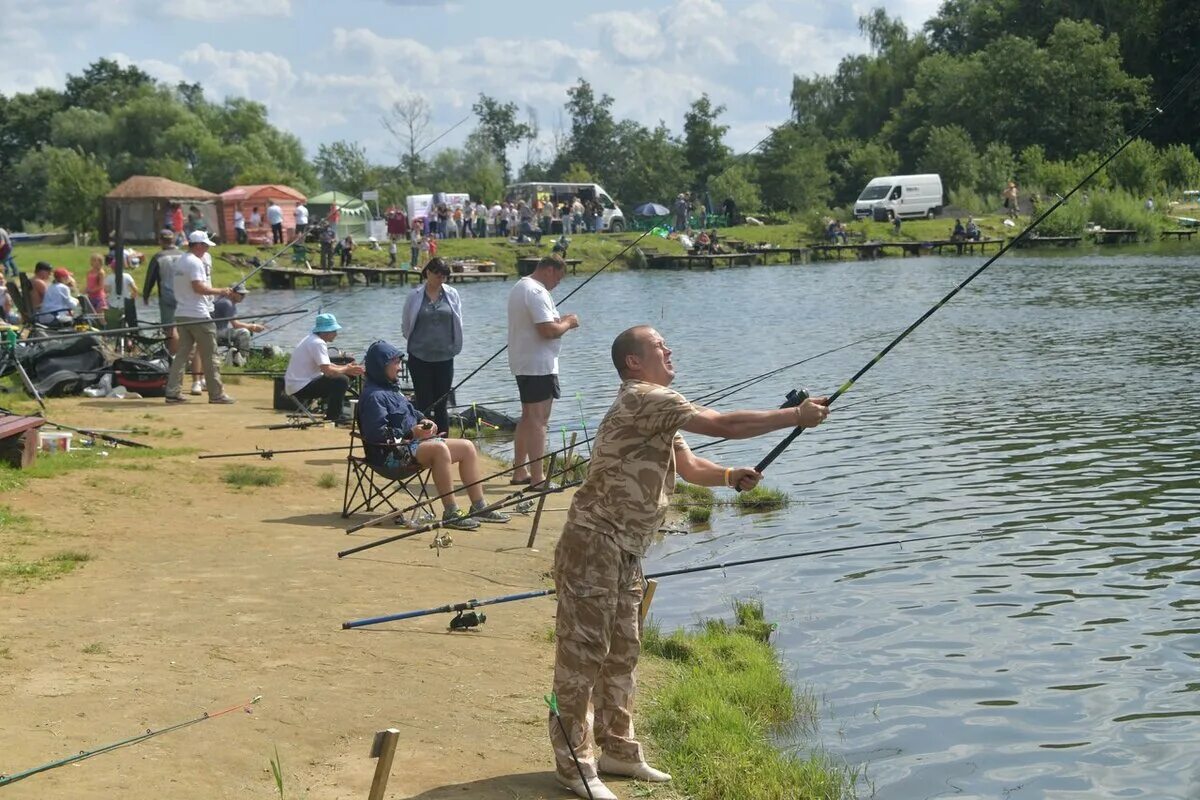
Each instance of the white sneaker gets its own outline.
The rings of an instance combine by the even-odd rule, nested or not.
[[[581,778],[577,777],[572,780],[564,778],[556,773],[556,780],[561,786],[570,791],[580,798],[589,799],[589,788],[591,800],[618,800],[617,796],[602,783],[598,777],[588,779],[586,786]]]
[[[624,762],[611,757],[606,754],[602,754],[597,763],[597,767],[600,772],[627,777],[631,777],[643,781],[661,783],[671,781],[671,775],[654,768],[644,761],[638,762]]]
[[[198,396],[202,394],[204,390],[204,384],[203,380],[194,380],[191,387],[190,391],[191,395]]]

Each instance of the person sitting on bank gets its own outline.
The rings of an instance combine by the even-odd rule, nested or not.
[[[216,325],[218,344],[232,348],[231,363],[235,366],[244,366],[248,360],[252,334],[266,331],[265,325],[246,322],[232,318],[238,315],[237,305],[245,299],[245,292],[240,291],[225,297],[220,297],[214,301],[213,319]]]
[[[956,218],[955,221],[951,236],[951,241],[956,243],[964,241],[967,235],[961,219]]]
[[[841,244],[846,244],[848,240],[848,235],[842,223],[835,219],[830,221],[827,227],[827,239],[832,243],[836,243],[840,239]]]
[[[35,321],[44,325],[68,324],[72,322],[76,311],[79,307],[79,301],[73,296],[74,280],[69,270],[60,267],[53,270],[54,282],[48,286],[41,304],[35,316]]]
[[[402,351],[385,341],[377,341],[369,347],[365,357],[366,382],[358,405],[359,422],[368,461],[378,474],[395,479],[402,478],[415,465],[430,469],[444,508],[443,525],[461,530],[475,530],[481,522],[509,522],[508,515],[492,510],[487,512],[482,488],[478,453],[473,443],[464,439],[442,439],[437,436],[437,424],[423,416],[402,393],[398,384]],[[454,494],[451,466],[459,464],[459,476],[471,501],[470,517],[459,508]]]
[[[343,424],[350,419],[343,411],[345,396],[349,388],[349,378],[364,375],[364,366],[352,363],[342,365],[332,364],[327,346],[334,341],[342,327],[333,314],[324,313],[317,315],[313,330],[295,348],[290,358],[285,374],[285,391],[300,401],[325,398],[325,420]]]
[[[967,239],[974,241],[980,241],[982,237],[981,230],[973,217],[969,217],[968,221],[965,228],[965,235]]]

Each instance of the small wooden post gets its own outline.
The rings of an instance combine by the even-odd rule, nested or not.
[[[639,611],[639,629],[644,628],[644,623],[649,611],[657,586],[657,581],[653,579],[646,580],[646,586]]]
[[[369,757],[378,759],[369,795],[368,800],[383,800],[392,767],[394,755],[398,740],[399,730],[395,728],[390,728],[376,733],[372,745]]]
[[[548,495],[543,494],[539,499],[527,544],[527,549],[532,549],[535,541],[546,499]],[[564,464],[570,466],[577,437],[577,433],[572,433],[568,448],[564,456]],[[553,476],[557,454],[552,454],[545,476],[545,482],[548,484]]]

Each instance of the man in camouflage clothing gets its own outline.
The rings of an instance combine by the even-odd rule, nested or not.
[[[554,575],[558,599],[554,688],[569,744],[552,715],[550,729],[558,782],[580,797],[615,800],[615,795],[597,778],[597,771],[662,783],[671,777],[646,763],[632,724],[635,673],[640,647],[638,613],[643,591],[641,559],[666,516],[676,472],[691,484],[751,489],[763,476],[751,468],[726,468],[692,454],[679,430],[721,438],[749,438],[777,430],[818,425],[827,416],[826,398],[807,399],[801,406],[775,410],[720,412],[694,405],[669,387],[675,373],[664,338],[650,326],[638,326],[622,332],[612,344],[612,359],[622,380],[616,399],[598,429],[587,477],[574,497],[555,556]],[[572,745],[588,784],[581,779],[571,752]],[[597,761],[593,745],[604,751]]]

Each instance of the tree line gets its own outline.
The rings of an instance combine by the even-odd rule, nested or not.
[[[310,162],[297,138],[272,126],[262,105],[245,99],[207,100],[197,84],[164,85],[140,70],[101,58],[59,90],[46,89],[0,98],[0,220],[19,230],[23,223],[58,224],[79,232],[95,225],[98,198],[130,174],[155,174],[218,191],[240,183],[287,183],[307,192],[333,187],[351,194],[377,188],[384,202],[401,202],[406,194],[436,190],[465,191],[490,203],[511,180],[597,181],[624,205],[668,201],[682,190],[734,199],[741,209],[787,214],[844,206],[876,175],[922,171],[939,172],[953,202],[977,208],[1014,178],[1029,191],[1048,193],[1068,190],[1156,106],[1200,60],[1200,4],[1192,0],[945,0],[936,15],[914,32],[879,8],[858,21],[869,51],[843,58],[831,75],[793,76],[790,115],[749,153],[735,153],[726,142],[725,108],[704,95],[692,101],[675,133],[663,119],[652,126],[613,115],[614,100],[582,78],[566,92],[564,126],[545,137],[535,111],[481,94],[464,123],[475,125],[461,146],[434,148],[446,132],[432,129],[432,110],[422,98],[395,104],[380,121],[396,145],[391,163],[373,163],[358,143],[342,141],[321,145]],[[1100,177],[1098,185],[1144,195],[1200,186],[1200,90],[1194,85]]]

